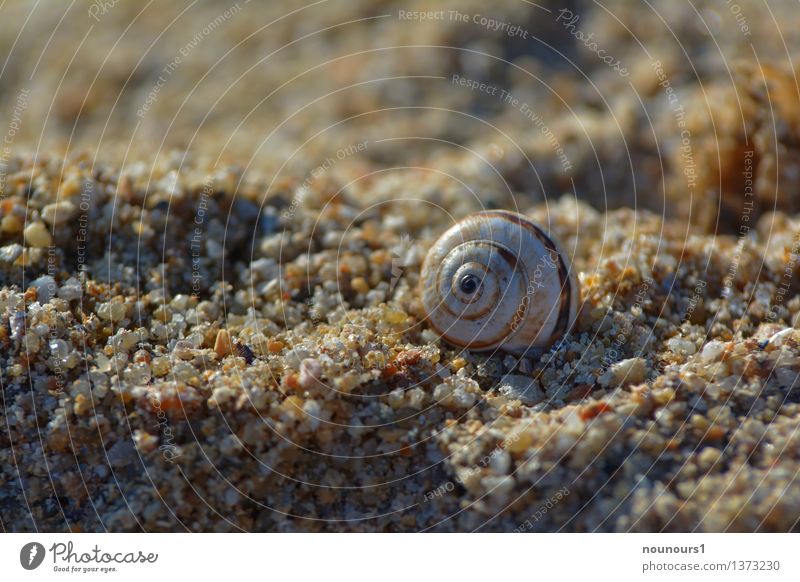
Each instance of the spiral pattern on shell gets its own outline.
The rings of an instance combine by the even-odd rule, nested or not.
[[[567,256],[556,241],[526,217],[509,211],[487,211],[471,215],[446,231],[437,241],[426,256],[421,275],[421,295],[429,323],[448,343],[477,351],[501,350],[516,355],[547,347],[568,332],[575,319],[579,300],[578,282]]]

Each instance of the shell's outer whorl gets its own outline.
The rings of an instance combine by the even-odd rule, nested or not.
[[[450,228],[439,238],[425,259],[420,282],[424,306],[431,326],[449,343],[478,351],[500,349],[520,356],[533,348],[545,348],[567,332],[575,319],[579,297],[577,279],[559,245],[535,224],[523,216],[507,211],[488,211],[472,215]],[[468,286],[461,285],[466,278],[470,278]]]
[[[500,215],[517,222],[524,227],[530,230],[533,235],[537,237],[553,256],[558,257],[557,264],[559,283],[558,317],[554,327],[545,343],[538,343],[531,347],[547,347],[568,333],[574,323],[577,313],[580,297],[580,290],[577,275],[570,262],[568,256],[559,243],[536,224],[524,216],[510,211],[498,210],[478,213],[482,215]]]

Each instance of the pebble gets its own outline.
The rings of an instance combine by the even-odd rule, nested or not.
[[[352,280],[351,284],[354,290],[360,293],[366,294],[370,290],[369,286],[366,281],[363,277],[357,277]]]
[[[0,261],[7,263],[13,263],[23,254],[24,248],[21,244],[13,243],[12,244],[4,246],[0,249]]]
[[[222,358],[232,353],[233,351],[233,347],[229,332],[224,329],[220,329],[217,333],[214,345],[214,350],[218,357],[218,358]]]
[[[715,340],[713,340],[704,345],[700,355],[701,359],[707,362],[713,362],[718,360],[724,352],[726,348],[726,343]]]
[[[67,301],[69,301],[81,298],[82,292],[82,287],[78,279],[71,277],[60,286],[58,290],[58,297]]]
[[[612,365],[606,373],[601,376],[598,380],[601,385],[616,387],[640,383],[645,380],[647,371],[647,365],[645,360],[641,356],[620,361]]]
[[[32,282],[30,286],[37,290],[37,298],[40,303],[43,304],[49,303],[52,298],[55,297],[58,289],[55,279],[49,275],[43,275]]]
[[[516,374],[507,374],[502,378],[497,386],[499,392],[509,398],[515,400],[520,400],[525,406],[532,406],[544,400],[545,395],[534,378]]]
[[[668,348],[674,353],[682,355],[693,355],[696,351],[696,347],[693,342],[680,338],[672,338],[667,341]]]
[[[176,343],[174,348],[173,353],[179,359],[187,361],[193,359],[195,354],[195,350],[193,345],[189,341],[181,340]]]
[[[61,339],[51,339],[48,345],[52,356],[58,360],[62,360],[66,359],[70,352],[70,348],[69,344],[65,341]]]
[[[106,321],[120,322],[124,318],[127,312],[127,308],[126,304],[118,300],[111,300],[113,301],[106,302],[100,305],[97,310],[97,316]]]
[[[151,364],[151,369],[154,376],[160,377],[165,376],[170,370],[171,365],[169,358],[165,357],[157,357],[152,359]]]
[[[27,244],[34,247],[43,248],[49,247],[52,244],[53,240],[51,235],[44,223],[36,221],[29,224],[24,231],[24,237]]]
[[[301,362],[298,383],[303,389],[308,390],[318,387],[321,383],[322,371],[322,367],[319,361],[313,358],[306,358]]]
[[[24,227],[23,221],[15,214],[5,214],[0,221],[0,232],[8,234],[15,234],[21,232]]]
[[[77,207],[71,201],[65,200],[45,205],[42,210],[42,219],[51,226],[60,226],[70,221],[77,213]]]

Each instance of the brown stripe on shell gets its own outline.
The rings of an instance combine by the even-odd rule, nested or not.
[[[571,323],[570,317],[572,298],[572,282],[562,254],[548,235],[532,222],[512,212],[503,210],[492,210],[478,213],[483,216],[498,216],[508,219],[525,228],[539,240],[547,250],[555,254],[558,258],[558,267],[559,279],[561,284],[558,315],[555,327],[551,336],[551,340],[556,340],[566,334]]]
[[[569,277],[568,270],[562,257],[559,252],[559,278],[563,282],[560,295],[560,300],[559,313],[552,338],[553,340],[558,339],[567,333],[571,324],[570,317],[572,298],[572,281]]]

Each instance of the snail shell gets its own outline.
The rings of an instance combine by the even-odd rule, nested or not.
[[[517,355],[540,351],[568,332],[575,319],[580,295],[577,279],[567,256],[556,242],[538,226],[522,215],[506,211],[487,211],[471,215],[448,230],[439,238],[427,255],[421,273],[422,302],[431,326],[449,343],[477,351],[500,350]]]

